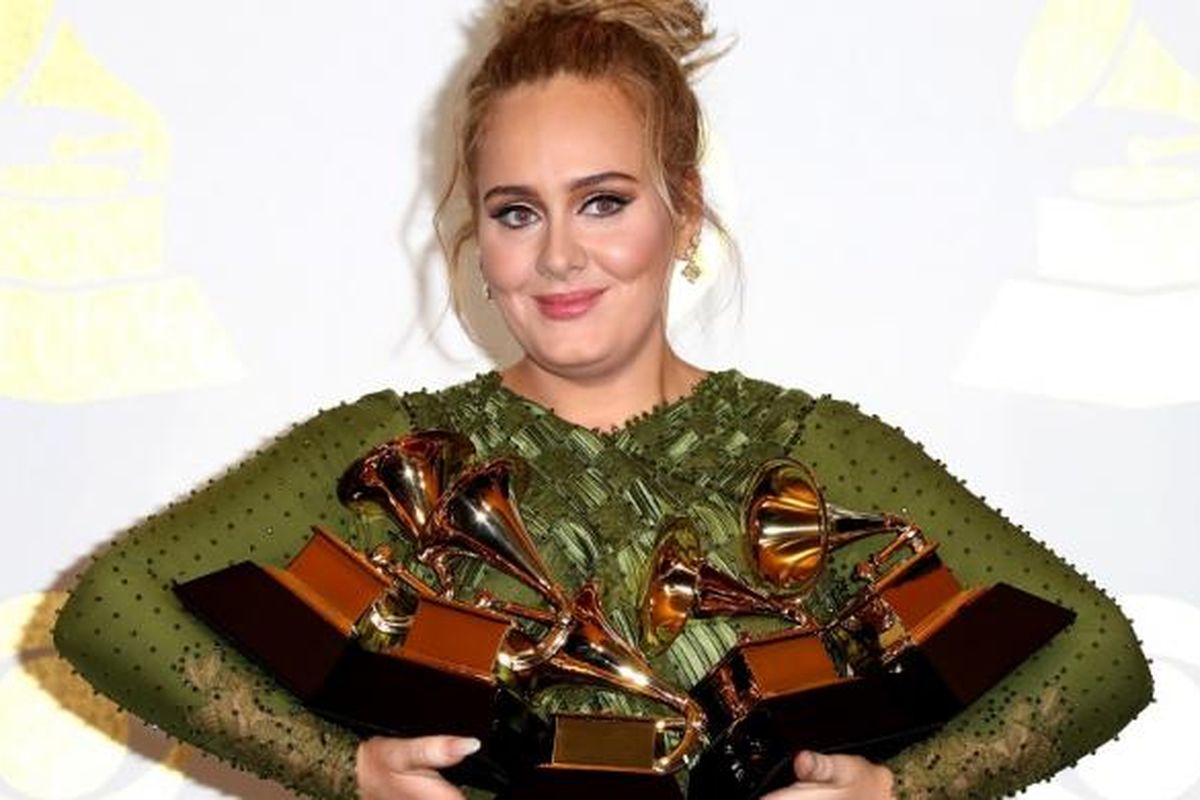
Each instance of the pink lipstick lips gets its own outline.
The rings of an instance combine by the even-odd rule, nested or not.
[[[554,294],[538,295],[534,297],[539,309],[544,316],[553,320],[570,320],[583,315],[596,303],[605,290],[601,289],[588,289]]]

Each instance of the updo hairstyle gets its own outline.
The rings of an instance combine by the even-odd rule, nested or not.
[[[481,136],[493,102],[508,89],[545,80],[560,74],[611,81],[643,116],[651,179],[677,226],[685,219],[705,219],[728,242],[725,227],[703,197],[698,165],[703,145],[702,116],[690,79],[697,69],[723,54],[704,52],[715,34],[705,26],[705,8],[690,0],[499,0],[494,4],[495,42],[469,78],[459,112],[453,168],[435,214],[435,227],[448,265],[454,310],[463,318],[464,253],[474,240],[479,211],[476,188],[476,165]]]

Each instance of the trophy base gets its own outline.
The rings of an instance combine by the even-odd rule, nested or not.
[[[576,800],[604,800],[622,796],[650,800],[683,800],[682,792],[674,776],[654,771],[658,723],[655,718],[561,713],[554,716],[554,734],[548,762],[541,764],[499,800],[557,800],[566,796]]]
[[[757,702],[752,709],[714,739],[691,771],[689,800],[756,797],[794,782],[792,759],[801,748],[820,752],[858,754],[877,761],[892,755],[939,727],[946,717],[947,703],[922,704],[918,698],[929,696],[917,669],[837,680],[768,697]]]
[[[999,681],[1074,619],[1075,613],[1002,582],[979,592],[945,621],[925,632],[884,671],[854,677],[803,681],[786,690],[778,682],[778,676],[755,672],[754,663],[768,663],[773,641],[738,645],[722,663],[692,691],[714,719],[732,720],[714,740],[691,772],[689,800],[709,800],[756,797],[793,782],[792,759],[799,749],[856,754],[878,761],[929,735]],[[727,681],[715,680],[719,669],[740,677],[734,694]],[[785,634],[780,640],[796,647]],[[754,647],[753,660],[744,654]]]
[[[307,703],[313,710],[364,735],[411,737],[434,734],[473,737],[482,742],[480,751],[442,773],[452,782],[498,791],[510,787],[518,777],[529,773],[538,761],[537,755],[548,749],[549,726],[513,692],[495,680],[454,671],[405,656],[402,652],[376,653],[353,646],[348,649],[323,686]]]
[[[610,800],[621,797],[642,800],[685,800],[675,776],[655,773],[591,767],[567,767],[543,765],[534,769],[520,786],[498,795],[497,800],[592,800]]]
[[[281,570],[269,569],[247,561],[173,586],[174,591],[185,608],[237,645],[239,649],[259,662],[281,685],[306,702],[319,690],[349,647],[348,625],[328,614],[318,613],[310,600],[297,593]]]
[[[520,775],[528,774],[549,749],[549,726],[517,696],[482,668],[478,644],[501,635],[509,623],[490,619],[494,614],[423,597],[409,638],[414,646],[380,653],[363,649],[352,638],[353,621],[289,571],[243,562],[173,587],[186,608],[234,643],[240,652],[258,662],[278,681],[314,711],[364,735],[412,736],[446,734],[477,737],[484,744],[480,751],[446,772],[448,779],[497,792],[510,787]],[[445,658],[437,654],[448,647]]]

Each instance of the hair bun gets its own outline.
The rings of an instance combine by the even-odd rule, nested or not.
[[[714,39],[714,32],[705,25],[706,8],[692,0],[500,0],[499,34],[503,38],[548,17],[590,17],[602,22],[625,24],[643,38],[661,47],[674,58],[686,74],[719,57],[720,53],[705,53],[705,47]]]

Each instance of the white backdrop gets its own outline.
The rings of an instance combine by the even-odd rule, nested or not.
[[[1123,600],[1153,658],[1159,700],[1116,742],[1033,794],[1045,798],[1200,797],[1200,767],[1188,742],[1200,710],[1200,588],[1190,563],[1200,555],[1194,500],[1200,450],[1200,3],[1183,0],[1054,0],[821,3],[713,0],[713,21],[738,44],[699,84],[712,123],[707,182],[744,251],[744,287],[722,314],[712,315],[729,277],[714,255],[701,289],[675,298],[675,340],[693,361],[852,399],[905,429],[973,487]],[[0,798],[266,796],[267,786],[210,765],[114,714],[107,737],[90,732],[41,692],[28,667],[52,656],[31,612],[69,583],[68,572],[92,548],[315,409],[379,388],[441,387],[492,366],[442,314],[444,286],[428,253],[432,160],[443,93],[479,3],[358,0],[349,3],[113,0],[0,0],[0,496],[9,536],[0,568]]]

